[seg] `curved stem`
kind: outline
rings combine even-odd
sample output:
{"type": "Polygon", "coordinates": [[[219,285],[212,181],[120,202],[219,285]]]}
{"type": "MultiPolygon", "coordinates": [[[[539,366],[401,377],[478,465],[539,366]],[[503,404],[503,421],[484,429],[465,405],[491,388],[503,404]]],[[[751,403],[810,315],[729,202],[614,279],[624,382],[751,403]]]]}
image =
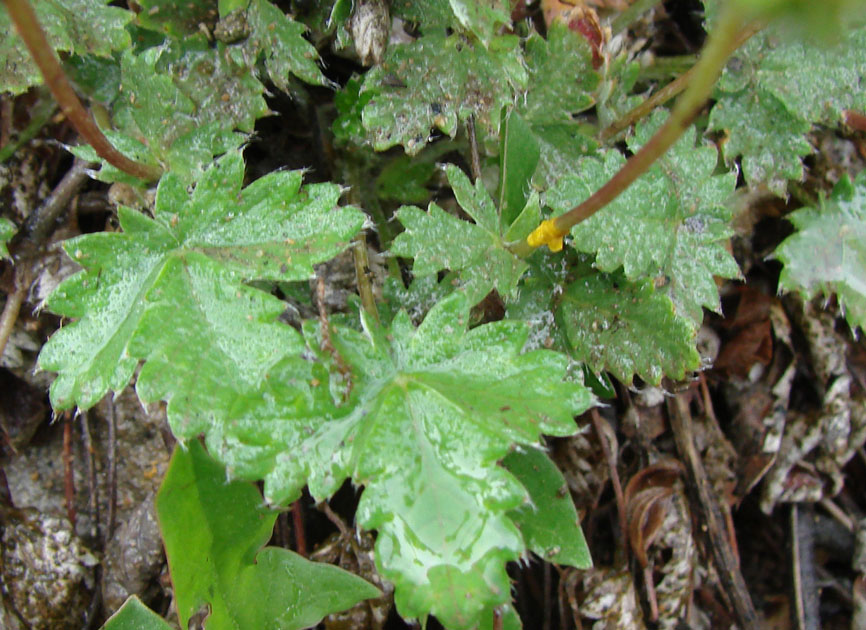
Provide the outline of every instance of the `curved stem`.
{"type": "Polygon", "coordinates": [[[49,88],[61,109],[85,141],[91,145],[98,155],[117,168],[146,181],[156,181],[162,173],[161,169],[132,160],[121,153],[109,142],[80,101],[62,68],[56,55],[49,43],[28,0],[4,0],[10,16],[49,88]]]}
{"type": "Polygon", "coordinates": [[[528,236],[525,243],[514,244],[510,249],[514,253],[519,255],[545,244],[554,252],[562,248],[562,239],[573,226],[588,218],[616,198],[625,190],[671,147],[689,126],[708,98],[729,57],[744,40],[747,33],[751,34],[758,26],[754,24],[746,24],[743,18],[731,5],[727,5],[700,58],[694,69],[691,82],[676,105],[667,121],[644,146],[631,157],[616,174],[584,202],[554,219],[546,220],[528,236]]]}

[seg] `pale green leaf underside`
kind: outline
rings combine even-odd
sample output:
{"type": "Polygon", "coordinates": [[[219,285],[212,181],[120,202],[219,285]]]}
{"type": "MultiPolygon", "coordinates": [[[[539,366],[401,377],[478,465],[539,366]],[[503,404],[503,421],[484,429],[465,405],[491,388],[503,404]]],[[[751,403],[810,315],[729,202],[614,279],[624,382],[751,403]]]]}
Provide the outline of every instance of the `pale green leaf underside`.
{"type": "MultiPolygon", "coordinates": [[[[33,8],[50,44],[55,50],[83,55],[88,54],[105,57],[116,51],[129,47],[131,41],[125,27],[134,17],[133,13],[120,8],[109,6],[107,0],[34,0],[33,8]]],[[[22,93],[32,86],[42,84],[42,78],[26,47],[17,34],[4,5],[0,5],[0,31],[3,35],[3,40],[0,44],[0,92],[22,93]]]]}
{"type": "MultiPolygon", "coordinates": [[[[433,613],[449,628],[473,628],[497,606],[510,601],[510,586],[504,564],[521,554],[525,544],[507,512],[521,505],[526,492],[510,474],[496,465],[514,443],[536,445],[540,433],[563,435],[575,431],[573,416],[591,405],[591,395],[582,385],[564,380],[567,358],[545,350],[520,355],[528,330],[519,322],[495,322],[466,331],[468,307],[461,293],[440,300],[417,330],[403,311],[398,314],[388,332],[364,316],[366,334],[339,328],[331,332],[334,345],[352,369],[353,386],[349,404],[328,409],[319,417],[299,417],[292,407],[279,407],[279,395],[252,396],[242,416],[226,424],[221,440],[211,445],[238,475],[265,475],[265,498],[282,503],[294,498],[306,481],[317,500],[327,498],[348,478],[365,487],[356,517],[363,527],[377,530],[377,561],[383,575],[396,584],[396,603],[403,617],[418,618],[433,613]]],[[[305,331],[311,347],[319,348],[317,327],[311,323],[305,331]]],[[[267,391],[281,387],[272,374],[267,391]]],[[[318,375],[319,390],[325,390],[324,375],[318,375]]],[[[346,391],[341,380],[335,393],[346,391]]]]}
{"type": "MultiPolygon", "coordinates": [[[[713,276],[739,277],[739,268],[723,243],[732,234],[728,224],[732,214],[726,203],[735,186],[735,174],[713,175],[717,162],[717,150],[709,146],[695,146],[695,133],[692,127],[670,150],[618,197],[587,220],[572,228],[573,246],[580,251],[595,254],[597,268],[611,273],[621,266],[629,280],[661,277],[679,315],[690,319],[698,326],[702,320],[702,307],[718,312],[721,305],[713,276]]],[[[625,164],[625,157],[612,149],[600,160],[586,158],[580,162],[579,175],[566,176],[547,194],[546,202],[558,212],[563,212],[582,202],[612,177],[625,164]]],[[[658,112],[645,124],[638,125],[635,135],[629,140],[629,148],[634,152],[647,141],[663,121],[664,113],[658,112]]]]}
{"type": "Polygon", "coordinates": [[[789,291],[797,290],[809,298],[820,292],[824,294],[836,293],[851,327],[866,328],[866,173],[861,173],[853,183],[844,180],[838,184],[831,197],[818,208],[802,208],[788,216],[798,230],[780,245],[775,254],[785,265],[780,276],[780,288],[789,291]]]}
{"type": "Polygon", "coordinates": [[[365,74],[361,94],[373,94],[362,113],[362,120],[370,142],[377,151],[401,144],[410,155],[419,152],[430,139],[431,130],[435,128],[452,137],[456,134],[459,122],[465,121],[471,115],[475,115],[477,122],[490,131],[498,127],[500,109],[512,101],[512,85],[525,83],[525,72],[520,64],[519,41],[515,36],[499,36],[490,48],[469,42],[457,35],[448,36],[437,34],[422,37],[410,44],[390,46],[383,62],[365,74]]]}
{"type": "Polygon", "coordinates": [[[379,596],[378,589],[356,576],[331,565],[312,562],[286,549],[263,546],[271,536],[277,513],[261,508],[262,498],[253,485],[243,482],[227,482],[224,468],[208,456],[195,439],[186,446],[177,447],[156,500],[157,510],[168,559],[181,626],[186,628],[189,617],[207,604],[211,610],[206,622],[208,630],[226,630],[277,627],[283,630],[299,630],[315,625],[326,615],[346,609],[364,599],[379,596]]]}
{"type": "Polygon", "coordinates": [[[480,300],[493,288],[505,295],[512,292],[526,266],[525,262],[505,248],[504,230],[492,199],[479,180],[473,187],[466,175],[457,167],[450,165],[445,169],[460,206],[476,223],[460,219],[446,212],[433,202],[427,212],[415,207],[403,207],[396,214],[406,229],[392,243],[391,254],[414,258],[413,273],[418,276],[433,274],[443,269],[459,272],[470,302],[474,303],[480,300]]]}
{"type": "Polygon", "coordinates": [[[275,172],[242,189],[243,163],[240,153],[230,153],[209,169],[190,196],[181,180],[170,173],[161,179],[153,219],[124,208],[119,212],[123,233],[102,233],[82,236],[65,243],[68,254],[86,269],[63,283],[48,300],[49,309],[78,321],[62,327],[43,348],[39,367],[59,373],[51,388],[52,404],[58,409],[93,406],[108,390],[118,391],[127,385],[140,358],[146,361],[136,385],[143,400],[169,400],[169,418],[176,433],[182,437],[203,430],[205,423],[230,409],[238,391],[257,386],[270,366],[285,356],[300,354],[303,345],[295,331],[275,320],[284,309],[280,300],[243,284],[254,279],[293,281],[310,278],[313,264],[326,260],[343,250],[362,223],[362,216],[356,209],[336,207],[340,188],[329,184],[302,186],[300,172],[275,172]]]}
{"type": "Polygon", "coordinates": [[[596,372],[609,371],[623,383],[631,383],[635,373],[648,383],[658,384],[664,375],[681,380],[687,370],[699,368],[700,358],[695,348],[693,327],[689,321],[676,315],[669,297],[654,290],[650,281],[630,282],[624,278],[605,274],[594,274],[576,280],[566,288],[559,304],[557,315],[564,325],[575,359],[584,362],[596,372]]]}

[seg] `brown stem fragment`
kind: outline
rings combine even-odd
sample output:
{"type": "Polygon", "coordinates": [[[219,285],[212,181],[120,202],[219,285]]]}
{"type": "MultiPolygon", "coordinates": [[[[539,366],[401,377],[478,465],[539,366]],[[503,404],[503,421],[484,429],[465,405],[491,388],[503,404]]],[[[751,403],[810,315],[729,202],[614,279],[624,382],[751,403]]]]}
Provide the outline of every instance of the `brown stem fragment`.
{"type": "Polygon", "coordinates": [[[4,0],[5,5],[16,28],[63,113],[70,121],[85,141],[91,145],[98,155],[117,168],[146,181],[155,181],[162,175],[161,169],[132,160],[121,153],[110,143],[96,124],[89,112],[84,108],[62,68],[56,55],[39,23],[34,11],[28,0],[4,0]]]}
{"type": "Polygon", "coordinates": [[[726,533],[725,523],[722,512],[694,443],[691,414],[687,396],[679,395],[668,401],[669,421],[681,459],[686,466],[690,499],[705,526],[709,540],[709,546],[722,584],[733,606],[738,625],[745,630],[759,630],[761,626],[740,569],[739,564],[726,533]]]}

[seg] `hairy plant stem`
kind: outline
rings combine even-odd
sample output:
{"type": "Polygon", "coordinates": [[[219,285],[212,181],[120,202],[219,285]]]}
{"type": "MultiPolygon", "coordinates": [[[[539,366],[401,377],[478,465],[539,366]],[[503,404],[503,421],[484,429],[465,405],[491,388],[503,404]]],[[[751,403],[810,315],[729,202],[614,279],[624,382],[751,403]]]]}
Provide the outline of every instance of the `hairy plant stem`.
{"type": "Polygon", "coordinates": [[[121,153],[109,142],[80,101],[62,68],[54,51],[48,41],[28,0],[4,0],[5,5],[15,26],[63,113],[70,121],[85,141],[91,145],[100,157],[120,170],[147,181],[156,181],[163,173],[160,168],[132,160],[121,153]]]}
{"type": "Polygon", "coordinates": [[[747,33],[752,33],[760,25],[744,23],[744,19],[729,4],[720,17],[698,62],[693,70],[691,83],[676,104],[667,121],[639,151],[633,155],[619,171],[599,189],[582,203],[554,219],[546,220],[524,240],[513,244],[508,248],[517,255],[525,257],[540,245],[547,245],[554,252],[562,248],[562,239],[573,226],[585,220],[619,196],[624,191],[676,142],[689,126],[708,98],[729,57],[745,39],[747,33]]]}

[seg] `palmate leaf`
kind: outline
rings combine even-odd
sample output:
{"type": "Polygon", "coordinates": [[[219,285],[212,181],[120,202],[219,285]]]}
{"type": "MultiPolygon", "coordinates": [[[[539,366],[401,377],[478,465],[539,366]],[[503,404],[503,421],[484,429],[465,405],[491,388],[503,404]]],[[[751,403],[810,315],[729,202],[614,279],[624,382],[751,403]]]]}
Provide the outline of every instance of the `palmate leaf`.
{"type": "Polygon", "coordinates": [[[280,300],[243,284],[254,279],[293,281],[310,278],[313,264],[328,259],[343,250],[362,222],[362,214],[353,208],[338,208],[339,187],[329,184],[301,186],[301,172],[276,172],[242,189],[243,161],[240,153],[232,151],[207,170],[191,194],[179,177],[169,173],[160,182],[153,219],[122,207],[118,214],[123,233],[88,234],[65,242],[66,252],[85,269],[62,284],[47,301],[51,311],[79,320],[60,329],[41,350],[39,367],[59,373],[50,390],[54,408],[91,407],[109,390],[118,391],[127,385],[140,358],[145,361],[137,382],[138,394],[144,400],[169,400],[168,413],[173,430],[181,437],[196,434],[211,420],[227,412],[240,391],[257,385],[271,366],[285,356],[300,355],[303,345],[296,331],[275,321],[284,308],[280,300]]]}
{"type": "Polygon", "coordinates": [[[801,158],[813,151],[805,136],[813,124],[840,125],[844,109],[866,110],[866,97],[859,87],[866,76],[866,27],[860,26],[843,35],[842,40],[836,46],[823,46],[786,36],[777,29],[769,29],[753,37],[730,62],[718,86],[719,99],[710,115],[710,129],[725,131],[728,140],[722,145],[728,161],[742,154],[744,175],[751,185],[765,184],[775,193],[784,194],[787,180],[803,178],[801,158]]]}
{"type": "Polygon", "coordinates": [[[344,610],[362,600],[380,595],[379,590],[362,579],[335,566],[313,562],[283,548],[263,547],[271,536],[278,513],[261,507],[262,497],[253,485],[245,482],[226,482],[224,468],[208,456],[197,440],[191,440],[187,447],[177,447],[156,500],[157,511],[167,555],[181,627],[187,627],[189,618],[205,606],[210,608],[205,626],[210,630],[277,628],[284,630],[299,630],[315,625],[326,615],[344,610]]]}
{"type": "MultiPolygon", "coordinates": [[[[710,146],[695,146],[695,133],[693,127],[661,158],[616,199],[587,220],[572,228],[573,246],[580,251],[595,254],[598,269],[611,273],[621,266],[628,280],[660,277],[676,308],[677,315],[688,318],[698,327],[703,319],[701,306],[717,312],[721,309],[714,276],[739,277],[739,267],[725,247],[725,240],[732,234],[728,225],[732,213],[725,203],[735,187],[736,174],[713,175],[717,162],[717,150],[710,146]]],[[[561,213],[580,203],[612,177],[626,161],[618,151],[611,150],[605,154],[602,161],[588,158],[580,162],[579,175],[566,176],[547,194],[546,203],[561,213]]],[[[664,114],[659,112],[646,123],[638,126],[628,145],[634,152],[648,140],[663,121],[664,114]]]]}
{"type": "Polygon", "coordinates": [[[564,327],[575,359],[585,363],[596,372],[609,371],[624,383],[631,383],[635,373],[648,383],[658,384],[665,375],[678,380],[683,378],[686,370],[697,369],[701,362],[695,346],[695,331],[688,320],[676,316],[672,302],[667,295],[655,291],[650,280],[630,282],[619,274],[594,273],[576,279],[566,287],[557,309],[557,317],[564,327]]]}
{"type": "MultiPolygon", "coordinates": [[[[33,0],[33,8],[51,46],[58,51],[107,57],[113,52],[129,48],[131,41],[125,26],[135,17],[132,12],[109,5],[108,0],[33,0]]],[[[42,84],[42,76],[12,24],[4,3],[0,8],[0,32],[3,36],[0,46],[0,92],[22,93],[32,86],[42,84]]]]}
{"type": "Polygon", "coordinates": [[[835,292],[851,327],[866,329],[866,170],[851,183],[845,176],[836,186],[830,198],[818,208],[802,208],[787,216],[798,230],[777,248],[775,256],[785,264],[780,277],[779,285],[781,289],[800,292],[808,298],[820,293],[827,295],[835,292]]]}
{"type": "Polygon", "coordinates": [[[498,127],[500,109],[512,101],[514,88],[525,87],[526,73],[522,65],[519,40],[516,36],[497,36],[486,48],[478,42],[472,42],[458,34],[447,36],[439,33],[424,36],[410,44],[389,46],[383,63],[367,71],[359,97],[369,99],[362,112],[362,120],[368,139],[377,151],[401,144],[409,154],[416,154],[428,143],[431,130],[435,128],[452,137],[456,134],[459,123],[474,115],[478,123],[490,132],[498,127]]]}
{"type": "MultiPolygon", "coordinates": [[[[295,407],[282,403],[290,389],[276,369],[269,376],[261,392],[252,396],[223,427],[221,435],[208,434],[208,446],[238,475],[265,478],[265,498],[282,504],[295,498],[306,481],[312,495],[320,500],[332,495],[347,477],[364,487],[356,517],[362,527],[378,530],[376,548],[377,564],[383,575],[394,583],[397,608],[406,619],[435,614],[449,630],[489,627],[493,607],[510,602],[510,585],[504,564],[524,552],[525,543],[508,512],[522,506],[527,494],[514,477],[496,464],[514,444],[535,445],[540,434],[566,435],[575,432],[573,417],[592,404],[592,396],[582,385],[565,379],[568,360],[558,353],[542,350],[521,354],[529,330],[520,322],[500,321],[467,330],[469,307],[462,294],[452,294],[433,307],[417,330],[402,310],[385,330],[362,312],[364,332],[332,326],[332,344],[351,369],[352,387],[348,402],[323,410],[321,417],[299,416],[295,407]]],[[[319,327],[310,321],[304,330],[311,348],[319,348],[319,327]]],[[[346,382],[335,378],[332,390],[339,402],[346,393],[346,382]]],[[[325,389],[326,373],[315,376],[318,389],[325,389]]],[[[320,352],[321,361],[331,362],[330,354],[320,352]]]]}
{"type": "Polygon", "coordinates": [[[532,217],[519,223],[529,227],[521,233],[512,233],[507,225],[503,225],[492,199],[480,181],[473,186],[466,175],[456,166],[448,165],[445,170],[458,202],[467,214],[475,220],[474,224],[447,213],[435,203],[431,203],[427,212],[413,206],[404,206],[396,214],[406,229],[392,243],[391,254],[414,258],[413,273],[418,276],[433,274],[443,269],[458,271],[470,302],[474,304],[495,288],[504,295],[512,292],[526,267],[525,262],[506,249],[505,243],[523,237],[537,225],[540,212],[536,195],[531,199],[525,212],[532,217]]]}
{"type": "MultiPolygon", "coordinates": [[[[256,119],[269,111],[263,97],[264,88],[248,66],[241,50],[218,44],[213,48],[201,34],[136,54],[130,50],[125,51],[120,62],[121,75],[120,96],[113,106],[113,120],[116,130],[107,134],[120,150],[138,148],[126,151],[148,163],[160,165],[190,183],[196,181],[215,156],[239,146],[253,129],[256,119]]],[[[134,178],[106,164],[99,175],[102,180],[135,182],[134,178]]],[[[99,161],[91,147],[83,146],[73,150],[86,159],[99,161]]]]}
{"type": "Polygon", "coordinates": [[[593,68],[591,49],[586,39],[579,33],[569,30],[565,24],[557,22],[550,26],[546,39],[533,32],[525,42],[525,57],[529,78],[529,88],[518,102],[518,110],[532,131],[541,154],[536,179],[538,184],[545,188],[551,186],[562,176],[575,170],[579,158],[595,148],[595,143],[573,117],[595,105],[595,94],[600,82],[599,73],[593,68]]]}

